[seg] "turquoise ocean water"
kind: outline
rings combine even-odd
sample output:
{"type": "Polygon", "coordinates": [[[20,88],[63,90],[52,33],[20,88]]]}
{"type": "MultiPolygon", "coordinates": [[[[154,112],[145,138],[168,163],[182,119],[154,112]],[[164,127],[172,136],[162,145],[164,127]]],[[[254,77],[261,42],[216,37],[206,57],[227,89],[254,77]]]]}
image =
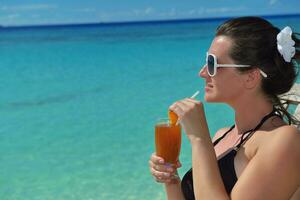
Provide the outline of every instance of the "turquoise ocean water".
{"type": "MultiPolygon", "coordinates": [[[[196,75],[204,62],[205,54],[213,37],[215,29],[223,20],[195,21],[160,23],[150,23],[54,27],[0,29],[0,114],[0,200],[95,200],[136,199],[153,200],[165,198],[163,187],[155,182],[150,175],[147,161],[154,150],[153,126],[157,118],[167,117],[167,108],[176,100],[190,96],[197,90],[202,91],[204,82],[196,75]]],[[[219,128],[233,124],[232,111],[226,106],[219,104],[205,104],[211,135],[219,128]]],[[[284,18],[272,18],[271,21],[281,28],[288,24],[300,33],[300,16],[284,18]]],[[[181,155],[183,166],[180,172],[181,176],[190,166],[190,147],[184,136],[181,155]]],[[[203,98],[202,92],[199,98],[203,98]]]]}

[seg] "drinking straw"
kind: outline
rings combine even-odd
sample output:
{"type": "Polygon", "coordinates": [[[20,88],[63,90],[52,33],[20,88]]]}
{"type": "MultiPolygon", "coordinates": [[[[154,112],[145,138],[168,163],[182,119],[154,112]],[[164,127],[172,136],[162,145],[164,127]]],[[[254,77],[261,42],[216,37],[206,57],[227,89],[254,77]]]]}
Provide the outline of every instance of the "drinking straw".
{"type": "Polygon", "coordinates": [[[196,96],[197,98],[197,96],[200,92],[201,91],[197,91],[189,98],[193,98],[193,100],[196,96]]]}

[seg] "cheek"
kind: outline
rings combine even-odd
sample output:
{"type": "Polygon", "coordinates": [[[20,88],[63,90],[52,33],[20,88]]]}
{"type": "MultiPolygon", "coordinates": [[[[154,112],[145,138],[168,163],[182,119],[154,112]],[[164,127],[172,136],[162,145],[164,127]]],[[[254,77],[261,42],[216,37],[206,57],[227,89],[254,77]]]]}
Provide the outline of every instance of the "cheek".
{"type": "MultiPolygon", "coordinates": [[[[228,102],[236,98],[241,94],[244,89],[243,84],[239,81],[241,80],[236,79],[236,77],[227,77],[227,79],[226,80],[222,79],[222,80],[217,79],[213,80],[213,83],[214,87],[212,91],[210,97],[212,98],[207,98],[208,101],[213,99],[217,101],[226,102],[228,102]]],[[[209,96],[210,95],[206,96],[209,97],[209,96]]]]}
{"type": "Polygon", "coordinates": [[[218,72],[220,72],[219,75],[221,76],[216,76],[214,82],[214,84],[218,86],[218,88],[222,88],[222,90],[227,91],[227,90],[231,91],[236,89],[243,88],[243,82],[239,74],[232,68],[226,69],[228,68],[220,68],[218,72]]]}

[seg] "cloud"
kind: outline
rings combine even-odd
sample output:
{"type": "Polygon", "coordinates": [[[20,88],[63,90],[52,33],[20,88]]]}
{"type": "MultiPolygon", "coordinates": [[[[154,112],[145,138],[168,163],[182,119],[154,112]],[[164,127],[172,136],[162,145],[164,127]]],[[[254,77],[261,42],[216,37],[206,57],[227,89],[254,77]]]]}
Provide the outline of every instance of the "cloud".
{"type": "Polygon", "coordinates": [[[2,21],[2,20],[6,21],[4,20],[12,20],[16,19],[20,17],[20,14],[14,13],[15,14],[11,14],[4,16],[0,16],[0,20],[2,21]]]}
{"type": "Polygon", "coordinates": [[[187,13],[189,15],[194,15],[198,12],[197,11],[196,9],[191,9],[193,10],[188,10],[187,13]]]}
{"type": "Polygon", "coordinates": [[[270,0],[269,3],[269,5],[273,5],[277,3],[279,1],[277,0],[270,0]]]}
{"type": "Polygon", "coordinates": [[[200,8],[195,8],[187,10],[179,10],[175,8],[171,8],[168,10],[164,12],[156,13],[158,17],[169,17],[174,18],[174,17],[178,18],[183,17],[183,18],[192,17],[201,17],[209,15],[210,16],[215,16],[219,14],[225,15],[227,14],[229,15],[236,12],[241,12],[239,11],[245,10],[245,7],[226,7],[212,8],[208,8],[198,7],[200,8]]]}
{"type": "Polygon", "coordinates": [[[31,14],[30,17],[34,19],[36,19],[40,18],[40,15],[38,14],[31,14]]]}
{"type": "Polygon", "coordinates": [[[197,9],[192,9],[185,11],[181,12],[182,15],[191,16],[196,16],[204,14],[204,8],[199,8],[197,9]]]}
{"type": "Polygon", "coordinates": [[[128,13],[129,15],[133,15],[132,14],[136,16],[144,16],[149,15],[154,13],[156,11],[151,7],[147,7],[143,9],[135,9],[128,13]]]}
{"type": "Polygon", "coordinates": [[[94,12],[97,10],[93,8],[83,8],[81,9],[74,9],[71,11],[77,12],[81,12],[85,13],[90,12],[94,12]]]}
{"type": "Polygon", "coordinates": [[[12,15],[8,15],[7,18],[10,20],[12,20],[20,17],[20,15],[18,14],[10,14],[12,15]]]}
{"type": "Polygon", "coordinates": [[[128,20],[134,19],[137,17],[143,18],[144,17],[150,16],[154,16],[156,12],[154,8],[149,6],[142,9],[136,9],[125,11],[114,12],[110,13],[106,12],[98,12],[98,17],[102,22],[117,21],[123,21],[119,19],[130,19],[128,20]]]}
{"type": "Polygon", "coordinates": [[[99,12],[98,15],[100,21],[120,21],[120,19],[128,19],[128,20],[141,18],[139,19],[148,19],[146,18],[151,17],[154,19],[182,18],[186,18],[193,17],[193,18],[206,16],[207,15],[216,15],[220,13],[224,15],[224,14],[228,14],[229,15],[232,13],[238,12],[246,9],[244,8],[246,7],[231,7],[209,8],[202,8],[204,7],[195,8],[187,10],[180,10],[177,8],[173,7],[163,11],[159,11],[150,6],[149,6],[142,9],[136,9],[124,11],[115,12],[111,13],[103,12],[99,12]]]}
{"type": "Polygon", "coordinates": [[[176,9],[177,8],[171,8],[167,11],[156,14],[161,17],[173,17],[180,14],[179,13],[176,9]]]}
{"type": "Polygon", "coordinates": [[[42,10],[48,10],[57,8],[57,6],[56,5],[46,4],[31,4],[27,5],[23,5],[9,6],[0,6],[0,11],[5,11],[14,12],[25,11],[42,10]]]}
{"type": "Polygon", "coordinates": [[[42,12],[52,10],[57,8],[57,6],[52,4],[25,4],[21,5],[0,5],[0,24],[5,25],[11,25],[30,24],[41,23],[44,19],[39,16],[41,15],[36,15],[37,13],[32,12],[35,11],[41,11],[42,14],[42,12]]]}
{"type": "Polygon", "coordinates": [[[208,14],[209,14],[226,13],[231,14],[229,13],[241,11],[245,9],[245,7],[220,7],[218,8],[208,8],[203,11],[208,14]]]}
{"type": "Polygon", "coordinates": [[[166,13],[170,16],[174,16],[178,14],[177,13],[176,8],[172,8],[169,13],[166,13]]]}
{"type": "Polygon", "coordinates": [[[0,16],[0,24],[3,26],[15,24],[16,21],[18,21],[22,20],[22,15],[21,15],[17,13],[11,13],[13,14],[4,15],[0,16]]]}

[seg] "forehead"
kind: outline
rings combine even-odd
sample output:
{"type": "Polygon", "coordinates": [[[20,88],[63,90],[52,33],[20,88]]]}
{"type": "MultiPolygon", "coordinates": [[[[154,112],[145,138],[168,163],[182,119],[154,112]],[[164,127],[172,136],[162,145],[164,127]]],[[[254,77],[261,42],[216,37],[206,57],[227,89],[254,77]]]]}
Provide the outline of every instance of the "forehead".
{"type": "Polygon", "coordinates": [[[224,36],[218,36],[216,37],[215,37],[211,44],[211,45],[208,52],[214,54],[218,59],[219,60],[228,61],[232,59],[229,56],[229,52],[232,44],[232,40],[228,37],[224,36]]]}

